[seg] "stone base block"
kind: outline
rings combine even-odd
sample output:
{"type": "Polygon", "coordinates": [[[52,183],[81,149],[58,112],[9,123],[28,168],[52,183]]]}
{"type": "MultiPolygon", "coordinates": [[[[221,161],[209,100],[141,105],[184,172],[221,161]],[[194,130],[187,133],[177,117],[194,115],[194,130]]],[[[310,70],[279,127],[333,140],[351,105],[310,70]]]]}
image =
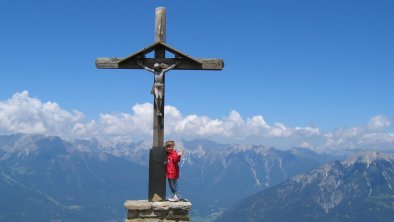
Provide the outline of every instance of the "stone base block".
{"type": "Polygon", "coordinates": [[[127,210],[127,218],[125,222],[185,222],[190,221],[189,215],[189,211],[193,205],[188,201],[174,202],[170,202],[166,201],[160,202],[149,202],[146,200],[129,200],[124,203],[124,206],[127,210]]]}

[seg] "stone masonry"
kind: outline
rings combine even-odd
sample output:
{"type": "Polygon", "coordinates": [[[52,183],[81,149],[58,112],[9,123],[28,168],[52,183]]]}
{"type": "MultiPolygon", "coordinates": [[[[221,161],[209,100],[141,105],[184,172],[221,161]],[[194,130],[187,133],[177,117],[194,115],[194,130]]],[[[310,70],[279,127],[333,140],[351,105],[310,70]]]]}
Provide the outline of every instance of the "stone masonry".
{"type": "Polygon", "coordinates": [[[124,206],[127,210],[127,218],[124,222],[183,222],[190,221],[189,215],[189,211],[192,206],[191,202],[184,201],[176,202],[162,201],[164,202],[149,202],[146,200],[127,200],[124,204],[124,206]]]}

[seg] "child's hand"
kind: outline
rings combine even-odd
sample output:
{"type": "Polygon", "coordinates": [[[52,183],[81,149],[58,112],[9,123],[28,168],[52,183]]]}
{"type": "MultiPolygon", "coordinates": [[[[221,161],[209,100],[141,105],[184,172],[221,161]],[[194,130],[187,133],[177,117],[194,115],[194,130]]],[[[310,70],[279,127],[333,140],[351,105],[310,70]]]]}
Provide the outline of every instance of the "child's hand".
{"type": "Polygon", "coordinates": [[[178,155],[182,156],[183,154],[183,150],[180,150],[178,153],[178,155]]]}

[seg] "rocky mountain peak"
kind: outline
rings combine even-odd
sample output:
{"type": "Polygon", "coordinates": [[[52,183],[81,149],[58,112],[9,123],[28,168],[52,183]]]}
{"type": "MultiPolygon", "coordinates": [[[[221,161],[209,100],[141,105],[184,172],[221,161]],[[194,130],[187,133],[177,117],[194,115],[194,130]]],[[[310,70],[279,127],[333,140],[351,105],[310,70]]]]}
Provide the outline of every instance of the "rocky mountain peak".
{"type": "Polygon", "coordinates": [[[366,164],[369,166],[372,163],[377,161],[381,161],[394,162],[394,154],[381,152],[377,151],[373,151],[367,150],[369,151],[361,151],[353,155],[347,159],[343,161],[343,163],[346,167],[347,166],[353,165],[357,163],[366,164]]]}

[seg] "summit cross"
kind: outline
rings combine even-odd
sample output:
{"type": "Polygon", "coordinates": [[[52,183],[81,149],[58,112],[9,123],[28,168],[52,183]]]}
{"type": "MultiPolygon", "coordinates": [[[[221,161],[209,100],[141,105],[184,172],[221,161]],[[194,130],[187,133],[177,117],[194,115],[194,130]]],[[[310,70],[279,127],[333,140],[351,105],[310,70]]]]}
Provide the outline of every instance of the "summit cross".
{"type": "Polygon", "coordinates": [[[153,144],[149,154],[149,178],[148,201],[161,201],[165,200],[166,192],[166,168],[165,164],[166,158],[166,152],[163,148],[164,140],[164,113],[165,83],[165,73],[171,70],[222,70],[224,66],[223,59],[193,58],[186,54],[166,44],[166,9],[163,7],[156,8],[155,27],[155,43],[129,56],[122,58],[96,58],[96,67],[100,69],[144,69],[154,74],[154,81],[151,92],[154,96],[153,125],[153,144]],[[166,51],[173,54],[175,58],[166,58],[166,51]],[[148,58],[147,55],[154,51],[154,58],[148,58]]]}

